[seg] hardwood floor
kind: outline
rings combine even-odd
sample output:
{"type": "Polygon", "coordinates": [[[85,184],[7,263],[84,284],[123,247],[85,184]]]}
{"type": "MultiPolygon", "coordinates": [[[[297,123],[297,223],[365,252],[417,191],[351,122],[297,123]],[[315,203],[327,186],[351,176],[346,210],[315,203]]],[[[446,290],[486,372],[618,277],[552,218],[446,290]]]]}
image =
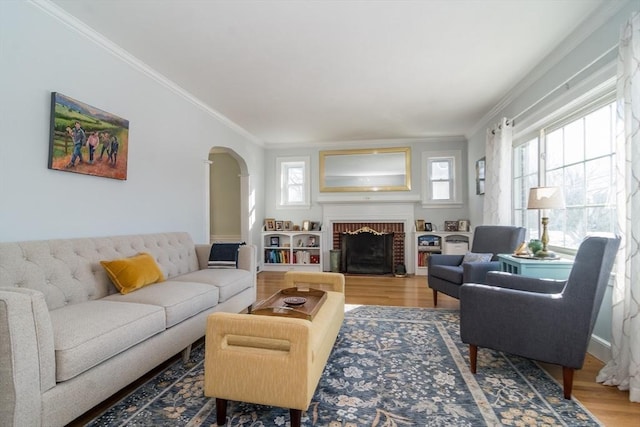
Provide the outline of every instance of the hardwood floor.
{"type": "MultiPolygon", "coordinates": [[[[595,377],[604,364],[588,353],[583,369],[576,371],[574,378],[573,395],[606,426],[617,427],[640,427],[640,403],[629,402],[628,392],[623,392],[614,387],[604,386],[595,382],[595,377]]],[[[400,306],[433,308],[432,290],[427,287],[425,276],[408,276],[404,279],[390,276],[363,276],[347,275],[346,280],[345,295],[347,304],[400,306]]],[[[261,272],[258,276],[258,300],[265,299],[277,291],[281,286],[284,272],[261,272]]],[[[459,301],[446,295],[438,294],[438,308],[459,308],[459,301]]],[[[558,365],[539,364],[562,384],[562,369],[558,365]]]]}
{"type": "MultiPolygon", "coordinates": [[[[615,427],[636,427],[640,425],[640,403],[631,403],[628,399],[628,392],[621,391],[614,387],[603,386],[595,382],[595,378],[603,363],[588,354],[583,369],[576,371],[574,378],[573,395],[606,426],[615,427]]],[[[347,275],[345,294],[347,304],[362,305],[378,305],[433,308],[432,290],[427,287],[425,276],[409,276],[405,278],[397,278],[390,276],[361,276],[347,275]]],[[[71,427],[82,426],[141,385],[154,375],[179,358],[179,354],[173,358],[69,424],[71,427]]],[[[257,276],[258,300],[266,299],[282,287],[284,272],[262,272],[257,276]]],[[[459,308],[459,301],[439,293],[438,300],[438,308],[459,308]]],[[[540,364],[561,383],[562,379],[562,370],[557,365],[540,364]]]]}

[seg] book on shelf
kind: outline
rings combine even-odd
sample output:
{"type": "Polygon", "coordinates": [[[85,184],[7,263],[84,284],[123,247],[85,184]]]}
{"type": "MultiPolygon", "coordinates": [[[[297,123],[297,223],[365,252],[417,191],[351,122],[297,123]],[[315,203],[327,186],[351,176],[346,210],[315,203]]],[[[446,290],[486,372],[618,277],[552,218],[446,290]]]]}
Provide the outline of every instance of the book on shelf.
{"type": "Polygon", "coordinates": [[[288,250],[274,249],[270,249],[265,251],[265,263],[290,263],[290,255],[288,250]]]}
{"type": "Polygon", "coordinates": [[[296,251],[294,255],[295,255],[296,258],[295,263],[300,264],[310,264],[311,262],[311,256],[309,252],[308,251],[300,250],[301,251],[296,251]]]}

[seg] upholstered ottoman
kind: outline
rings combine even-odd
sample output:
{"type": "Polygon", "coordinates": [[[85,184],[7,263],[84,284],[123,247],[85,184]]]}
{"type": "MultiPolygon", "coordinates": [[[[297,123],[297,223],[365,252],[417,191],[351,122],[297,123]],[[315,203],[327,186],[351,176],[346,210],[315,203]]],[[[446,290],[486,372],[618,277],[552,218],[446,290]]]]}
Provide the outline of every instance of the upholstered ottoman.
{"type": "Polygon", "coordinates": [[[303,287],[307,285],[312,288],[327,291],[327,297],[312,321],[304,319],[250,314],[216,313],[209,316],[207,320],[205,362],[205,395],[216,398],[218,426],[226,423],[227,400],[239,401],[290,408],[291,427],[300,426],[302,412],[308,408],[344,318],[344,277],[341,273],[292,272],[285,273],[285,287],[303,287]]]}

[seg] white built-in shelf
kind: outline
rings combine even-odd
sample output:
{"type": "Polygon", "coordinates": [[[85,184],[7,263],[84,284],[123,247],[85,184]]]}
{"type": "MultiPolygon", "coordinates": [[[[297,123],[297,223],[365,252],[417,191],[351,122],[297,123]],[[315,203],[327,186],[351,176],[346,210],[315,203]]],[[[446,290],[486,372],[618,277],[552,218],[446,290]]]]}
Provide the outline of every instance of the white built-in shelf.
{"type": "Polygon", "coordinates": [[[290,270],[313,271],[322,271],[322,233],[319,231],[264,231],[262,234],[262,262],[263,270],[268,271],[286,271],[290,270]]]}
{"type": "Polygon", "coordinates": [[[433,254],[465,254],[469,249],[472,239],[472,232],[442,232],[438,231],[426,232],[415,232],[414,244],[415,260],[415,275],[420,275],[424,276],[428,274],[427,267],[429,257],[433,254]]]}

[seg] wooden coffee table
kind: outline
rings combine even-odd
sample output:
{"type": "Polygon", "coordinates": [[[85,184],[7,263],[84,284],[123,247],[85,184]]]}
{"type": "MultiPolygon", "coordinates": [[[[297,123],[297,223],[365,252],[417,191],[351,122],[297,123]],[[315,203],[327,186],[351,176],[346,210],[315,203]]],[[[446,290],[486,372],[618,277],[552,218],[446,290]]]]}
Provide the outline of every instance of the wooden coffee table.
{"type": "Polygon", "coordinates": [[[312,320],[320,309],[327,297],[325,291],[309,288],[300,288],[294,287],[281,290],[265,300],[258,303],[252,308],[251,313],[256,315],[277,316],[299,318],[308,320],[312,320]],[[296,299],[304,299],[304,303],[297,303],[296,299]]]}

